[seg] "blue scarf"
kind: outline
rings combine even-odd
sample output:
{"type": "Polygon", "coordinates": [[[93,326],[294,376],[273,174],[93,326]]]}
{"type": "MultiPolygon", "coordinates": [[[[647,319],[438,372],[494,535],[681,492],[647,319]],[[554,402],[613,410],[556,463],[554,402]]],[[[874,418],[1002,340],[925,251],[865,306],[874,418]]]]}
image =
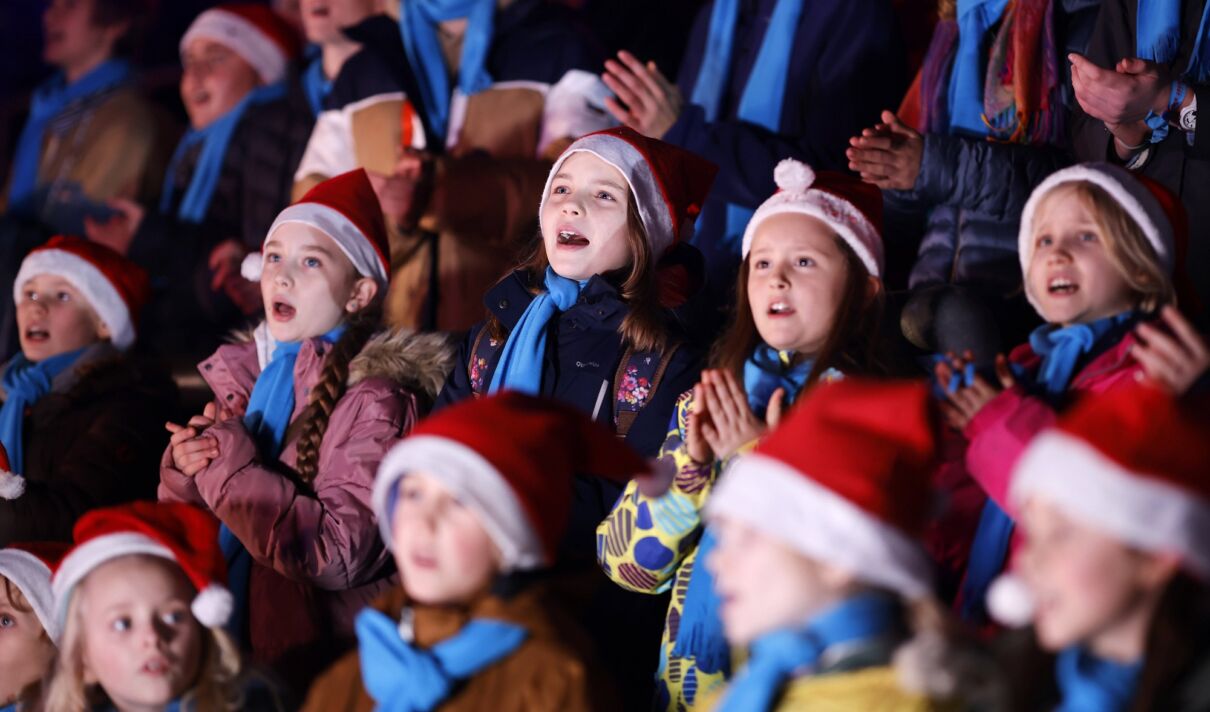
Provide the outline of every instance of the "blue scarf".
{"type": "Polygon", "coordinates": [[[365,609],[357,616],[355,626],[358,639],[362,679],[367,692],[377,703],[377,712],[425,712],[435,709],[450,696],[459,683],[514,652],[524,641],[528,634],[525,628],[503,621],[479,618],[469,621],[457,634],[425,650],[403,639],[396,621],[373,609],[365,609]]]}
{"type": "Polygon", "coordinates": [[[85,349],[77,350],[56,355],[36,363],[28,360],[21,352],[12,359],[3,374],[2,381],[6,394],[6,399],[0,410],[0,441],[7,452],[13,473],[20,475],[24,473],[23,430],[26,410],[51,391],[53,379],[73,365],[85,349]]]}
{"type": "Polygon", "coordinates": [[[850,598],[817,616],[803,627],[779,630],[762,637],[752,644],[748,664],[734,680],[718,708],[718,712],[760,712],[771,709],[785,683],[802,667],[816,667],[822,654],[830,647],[838,644],[872,639],[890,632],[896,624],[897,607],[893,599],[883,594],[867,593],[850,598]]]}
{"type": "Polygon", "coordinates": [[[69,86],[62,71],[41,84],[33,93],[29,115],[20,135],[13,159],[13,166],[9,192],[9,206],[16,206],[30,198],[36,187],[44,133],[47,124],[70,104],[81,99],[116,87],[128,81],[132,73],[130,65],[122,60],[107,60],[69,86]]]}
{"type": "Polygon", "coordinates": [[[229,143],[245,112],[249,106],[258,105],[279,99],[287,94],[285,81],[279,81],[253,90],[224,115],[202,129],[191,129],[182,137],[171,159],[162,189],[160,211],[166,214],[171,212],[178,167],[184,157],[194,145],[202,144],[189,184],[176,211],[177,218],[187,223],[199,223],[204,220],[220,176],[229,143]]]}
{"type": "MultiPolygon", "coordinates": [[[[803,0],[778,0],[766,30],[755,62],[746,81],[737,111],[737,118],[775,132],[779,132],[784,96],[798,26],[803,7],[803,0]]],[[[712,10],[703,60],[696,79],[690,101],[704,110],[706,120],[712,122],[719,120],[723,96],[728,85],[740,0],[716,0],[712,10]]],[[[738,254],[742,236],[754,210],[737,204],[727,204],[726,231],[722,240],[738,254]]]]}
{"type": "Polygon", "coordinates": [[[1134,695],[1142,668],[1142,661],[1130,664],[1121,664],[1096,657],[1083,648],[1073,646],[1060,653],[1056,662],[1056,674],[1063,701],[1055,712],[1121,712],[1128,707],[1134,695]]]}
{"type": "MultiPolygon", "coordinates": [[[[723,672],[730,676],[730,649],[725,640],[719,615],[720,601],[717,594],[713,576],[704,563],[717,542],[712,530],[707,527],[698,543],[696,558],[687,587],[673,654],[683,658],[692,658],[697,667],[707,673],[723,672]]],[[[786,393],[784,405],[789,406],[802,389],[814,365],[814,360],[808,359],[797,365],[792,365],[793,352],[777,351],[762,342],[744,365],[744,384],[750,407],[758,417],[764,418],[770,399],[777,388],[784,388],[786,393]]],[[[829,368],[829,373],[840,374],[829,368]]]]}
{"type": "MultiPolygon", "coordinates": [[[[1035,380],[1046,398],[1053,403],[1065,394],[1083,358],[1107,333],[1134,318],[1135,312],[1128,311],[1090,323],[1061,327],[1047,324],[1035,329],[1030,338],[1030,346],[1043,359],[1035,380]]],[[[962,586],[960,616],[967,622],[980,622],[985,619],[985,597],[992,582],[1002,571],[1007,558],[1015,524],[1006,512],[989,498],[983,508],[972,545],[966,578],[962,586]]]]}
{"type": "MultiPolygon", "coordinates": [[[[276,460],[280,454],[285,434],[294,410],[294,369],[303,341],[295,342],[277,342],[268,364],[258,377],[253,387],[243,421],[245,428],[257,443],[260,454],[267,459],[276,460]]],[[[238,538],[224,522],[219,530],[219,543],[228,565],[228,587],[236,601],[227,629],[238,640],[243,640],[244,621],[248,610],[248,588],[250,580],[252,557],[238,538]]],[[[321,337],[325,342],[336,343],[346,327],[342,323],[321,337]]]]}
{"type": "Polygon", "coordinates": [[[959,29],[958,46],[952,66],[947,102],[950,116],[950,133],[957,135],[968,135],[982,138],[988,135],[988,128],[983,119],[984,111],[985,68],[986,64],[984,39],[988,30],[999,21],[1008,5],[1008,0],[957,0],[957,20],[959,29]]]}
{"type": "Polygon", "coordinates": [[[332,89],[332,81],[324,77],[322,56],[316,56],[301,74],[300,78],[303,90],[313,114],[317,116],[322,112],[324,101],[332,89]]]}
{"type": "Polygon", "coordinates": [[[547,290],[534,297],[506,341],[487,392],[495,393],[503,389],[514,390],[533,395],[540,394],[549,322],[559,313],[565,311],[575,304],[583,287],[588,281],[579,282],[561,277],[547,266],[544,282],[547,290]]]}
{"type": "Polygon", "coordinates": [[[442,21],[468,18],[458,69],[458,88],[466,97],[489,88],[494,81],[485,67],[493,35],[495,7],[495,0],[408,0],[402,7],[400,26],[407,57],[416,74],[421,94],[421,103],[428,119],[429,128],[437,134],[443,144],[448,126],[452,91],[445,61],[437,34],[437,24],[442,21]]]}
{"type": "MultiPolygon", "coordinates": [[[[1182,0],[1138,0],[1135,56],[1161,64],[1171,64],[1179,48],[1182,34],[1182,0]]],[[[1210,31],[1210,3],[1204,9],[1188,64],[1181,76],[1195,84],[1204,84],[1210,77],[1210,43],[1206,40],[1210,31]]],[[[1149,112],[1146,121],[1152,130],[1151,143],[1157,143],[1167,136],[1169,127],[1167,121],[1161,116],[1149,112]]]]}
{"type": "MultiPolygon", "coordinates": [[[[191,699],[187,701],[176,699],[168,703],[162,712],[193,712],[196,708],[196,703],[191,699]]],[[[107,704],[93,708],[94,712],[117,712],[117,707],[107,704]]],[[[16,710],[16,706],[13,707],[0,709],[0,712],[6,712],[10,709],[16,710]]]]}

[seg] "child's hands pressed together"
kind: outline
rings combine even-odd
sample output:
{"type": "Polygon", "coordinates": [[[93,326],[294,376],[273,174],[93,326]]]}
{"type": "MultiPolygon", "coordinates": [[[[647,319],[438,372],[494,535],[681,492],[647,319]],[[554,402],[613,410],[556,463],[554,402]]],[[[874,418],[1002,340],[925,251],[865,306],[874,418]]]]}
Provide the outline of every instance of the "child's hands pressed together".
{"type": "Polygon", "coordinates": [[[730,372],[725,370],[707,370],[702,372],[702,379],[695,389],[695,405],[691,417],[687,443],[690,455],[695,461],[703,463],[730,457],[744,445],[763,436],[767,431],[776,427],[780,420],[785,394],[784,389],[777,389],[770,400],[765,421],[758,419],[751,410],[744,389],[730,372]]]}
{"type": "Polygon", "coordinates": [[[921,134],[905,124],[891,111],[882,111],[880,124],[862,131],[862,135],[849,139],[850,147],[846,151],[850,169],[859,173],[863,181],[873,184],[882,189],[909,190],[913,188],[921,168],[924,140],[921,134]]]}
{"type": "Polygon", "coordinates": [[[605,62],[606,72],[601,79],[618,96],[605,99],[606,107],[618,121],[649,137],[662,138],[675,123],[684,105],[683,97],[678,87],[664,76],[653,62],[644,63],[625,50],[618,52],[619,61],[611,59],[605,62]]]}
{"type": "Polygon", "coordinates": [[[174,467],[187,476],[191,477],[207,467],[212,460],[220,455],[215,438],[205,434],[204,430],[233,416],[226,408],[219,409],[213,402],[206,405],[202,414],[193,416],[185,426],[169,422],[164,425],[171,434],[170,444],[174,467]]]}
{"type": "Polygon", "coordinates": [[[976,372],[969,379],[971,385],[961,386],[961,378],[957,379],[957,385],[952,385],[955,375],[962,374],[970,368],[973,355],[968,351],[961,357],[949,353],[949,363],[942,361],[935,366],[935,376],[945,391],[947,402],[941,404],[942,412],[947,422],[958,431],[963,431],[973,418],[992,400],[1004,390],[1014,387],[1016,383],[1005,356],[998,355],[995,362],[996,375],[999,382],[996,386],[989,383],[976,372]]]}
{"type": "Polygon", "coordinates": [[[1140,341],[1132,349],[1132,355],[1142,366],[1144,371],[1149,378],[1176,395],[1182,395],[1202,376],[1210,369],[1210,347],[1203,338],[1175,307],[1169,305],[1162,308],[1161,317],[1169,333],[1148,322],[1141,322],[1135,331],[1140,341]]]}

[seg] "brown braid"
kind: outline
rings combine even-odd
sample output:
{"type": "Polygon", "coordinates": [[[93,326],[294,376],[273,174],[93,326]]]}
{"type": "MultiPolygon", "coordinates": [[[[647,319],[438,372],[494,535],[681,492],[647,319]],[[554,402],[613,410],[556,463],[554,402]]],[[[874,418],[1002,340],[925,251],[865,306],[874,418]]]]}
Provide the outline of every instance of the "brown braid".
{"type": "Polygon", "coordinates": [[[346,330],[332,348],[326,359],[319,380],[312,389],[307,409],[302,415],[302,421],[297,452],[296,471],[302,482],[310,485],[317,475],[320,447],[333,410],[345,391],[350,362],[361,352],[367,342],[380,326],[382,314],[380,306],[372,306],[350,317],[346,330]]]}

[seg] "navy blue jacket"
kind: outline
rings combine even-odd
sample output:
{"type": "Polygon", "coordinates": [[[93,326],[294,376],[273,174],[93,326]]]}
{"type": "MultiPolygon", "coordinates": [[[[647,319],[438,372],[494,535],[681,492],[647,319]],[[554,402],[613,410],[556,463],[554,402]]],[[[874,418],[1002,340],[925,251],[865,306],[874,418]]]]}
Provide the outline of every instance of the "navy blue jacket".
{"type": "MultiPolygon", "coordinates": [[[[783,87],[769,87],[770,91],[785,91],[779,133],[736,119],[739,102],[777,0],[741,0],[730,78],[717,121],[707,123],[703,108],[687,103],[678,120],[662,139],[697,153],[718,165],[720,170],[699,219],[692,243],[705,254],[709,297],[727,302],[740,259],[738,243],[729,248],[721,244],[725,226],[725,205],[731,202],[755,208],[774,192],[773,169],[780,160],[792,156],[819,169],[848,170],[844,153],[849,138],[877,122],[881,109],[894,108],[906,87],[904,54],[891,4],[886,0],[813,0],[806,2],[796,33],[791,67],[783,87]]],[[[690,100],[704,54],[713,2],[698,12],[677,80],[686,101],[690,100]]]]}

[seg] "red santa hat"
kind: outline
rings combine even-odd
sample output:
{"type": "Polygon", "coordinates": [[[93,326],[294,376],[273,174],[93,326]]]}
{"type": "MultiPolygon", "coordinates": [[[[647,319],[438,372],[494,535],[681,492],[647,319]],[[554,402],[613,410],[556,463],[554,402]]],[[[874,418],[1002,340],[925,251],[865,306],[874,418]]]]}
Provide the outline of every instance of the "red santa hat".
{"type": "Polygon", "coordinates": [[[418,472],[436,479],[478,514],[481,523],[502,554],[503,571],[534,569],[552,564],[570,515],[574,474],[591,474],[622,482],[649,469],[645,461],[617,438],[614,433],[567,405],[514,392],[506,392],[485,398],[466,401],[440,412],[422,423],[384,458],[377,475],[372,500],[384,541],[391,545],[393,537],[391,521],[394,495],[400,479],[418,472]]]}
{"type": "Polygon", "coordinates": [[[52,641],[58,642],[61,630],[54,616],[54,601],[51,583],[52,572],[68,549],[68,545],[64,543],[40,542],[36,543],[14,543],[0,550],[0,576],[5,578],[22,593],[52,641]]]}
{"type": "Polygon", "coordinates": [[[137,501],[129,504],[89,511],[79,519],[74,528],[74,545],[55,571],[52,583],[55,600],[55,616],[60,626],[64,623],[71,597],[76,586],[94,569],[116,558],[131,555],[155,556],[174,562],[179,566],[198,592],[191,604],[193,615],[206,627],[218,627],[227,623],[234,605],[232,594],[225,588],[226,562],[219,545],[219,524],[211,514],[191,504],[137,501]]]}
{"type": "MultiPolygon", "coordinates": [[[[1175,277],[1179,253],[1188,241],[1186,212],[1178,197],[1159,183],[1115,165],[1107,163],[1084,163],[1052,173],[1033,191],[1022,212],[1019,231],[1019,257],[1023,275],[1027,273],[1035,248],[1034,223],[1038,207],[1050,192],[1063,185],[1080,182],[1089,183],[1103,190],[1117,203],[1138,226],[1158,257],[1160,265],[1169,276],[1175,277]]],[[[1037,306],[1026,282],[1026,296],[1037,310],[1037,306]]]]}
{"type": "Polygon", "coordinates": [[[4,446],[0,443],[0,499],[9,500],[17,499],[23,495],[25,488],[24,478],[18,473],[13,473],[7,452],[4,446]]]}
{"type": "Polygon", "coordinates": [[[879,382],[849,379],[817,386],[751,454],[736,461],[722,476],[705,508],[708,520],[734,519],[790,545],[805,556],[849,571],[862,581],[915,598],[931,592],[931,566],[920,542],[931,507],[930,478],[936,454],[937,422],[935,407],[926,385],[914,382],[879,382]]]}
{"type": "MultiPolygon", "coordinates": [[[[280,213],[267,232],[265,242],[269,240],[279,226],[290,223],[304,224],[317,229],[330,237],[350,260],[359,274],[374,279],[384,292],[389,282],[390,268],[390,251],[386,226],[377,196],[364,169],[359,168],[324,181],[313,187],[297,202],[280,213]]],[[[263,270],[263,254],[251,253],[243,262],[241,273],[247,280],[258,281],[263,270]]]]}
{"type": "Polygon", "coordinates": [[[182,56],[191,40],[202,38],[221,44],[237,54],[256,71],[262,83],[271,85],[284,77],[288,63],[298,52],[300,41],[297,33],[284,18],[265,5],[245,3],[232,3],[218,6],[202,12],[192,23],[181,39],[179,49],[182,56]]]}
{"type": "Polygon", "coordinates": [[[658,259],[676,242],[690,240],[690,228],[701,210],[718,169],[714,164],[690,152],[668,143],[647,137],[627,127],[615,127],[583,136],[566,149],[555,162],[548,176],[539,208],[539,220],[553,181],[564,162],[575,153],[590,153],[617,169],[625,179],[634,198],[654,256],[658,259]]]}
{"type": "Polygon", "coordinates": [[[884,260],[884,250],[881,236],[882,224],[882,195],[879,189],[851,176],[833,172],[815,172],[809,165],[793,159],[784,159],[775,167],[774,178],[779,190],[757,209],[746,227],[742,241],[742,257],[746,258],[751,248],[756,230],[763,221],[775,215],[790,213],[805,215],[821,221],[838,234],[855,252],[871,275],[881,277],[884,260]]]}
{"type": "Polygon", "coordinates": [[[150,282],[147,274],[142,268],[105,246],[75,237],[57,236],[30,252],[23,261],[13,285],[14,301],[21,301],[24,284],[36,276],[45,274],[59,276],[67,281],[81,293],[109,330],[112,344],[119,349],[126,350],[135,343],[138,314],[150,297],[150,282]]]}

